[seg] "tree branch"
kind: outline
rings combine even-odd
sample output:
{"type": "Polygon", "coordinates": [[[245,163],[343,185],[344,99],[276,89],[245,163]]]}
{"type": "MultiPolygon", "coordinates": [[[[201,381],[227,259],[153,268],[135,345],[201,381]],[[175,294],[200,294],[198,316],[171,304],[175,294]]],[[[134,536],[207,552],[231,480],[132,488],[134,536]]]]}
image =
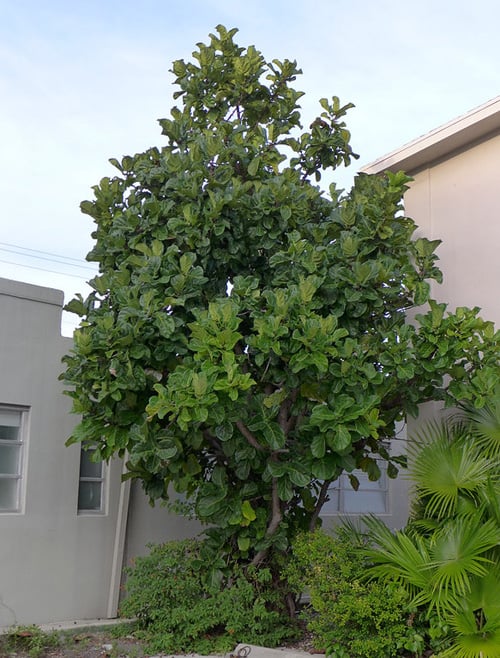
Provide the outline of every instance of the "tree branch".
{"type": "MultiPolygon", "coordinates": [[[[277,530],[282,520],[282,508],[280,499],[278,493],[278,479],[273,477],[272,484],[272,516],[266,531],[266,537],[271,537],[277,530]]],[[[266,548],[257,552],[251,563],[252,566],[258,566],[265,558],[270,548],[266,548]]]]}
{"type": "Polygon", "coordinates": [[[309,525],[309,529],[312,533],[315,530],[321,510],[325,502],[328,495],[328,489],[333,480],[326,480],[321,487],[319,495],[316,503],[315,508],[311,517],[309,525]]]}
{"type": "Polygon", "coordinates": [[[280,407],[279,415],[278,419],[280,425],[286,437],[294,427],[296,422],[296,417],[290,415],[290,411],[293,404],[296,400],[298,396],[298,389],[294,388],[290,393],[289,397],[283,401],[280,407]]]}
{"type": "Polygon", "coordinates": [[[250,430],[244,425],[242,421],[237,421],[236,424],[237,427],[241,433],[247,440],[252,447],[259,451],[264,451],[265,449],[257,440],[250,430]]]}

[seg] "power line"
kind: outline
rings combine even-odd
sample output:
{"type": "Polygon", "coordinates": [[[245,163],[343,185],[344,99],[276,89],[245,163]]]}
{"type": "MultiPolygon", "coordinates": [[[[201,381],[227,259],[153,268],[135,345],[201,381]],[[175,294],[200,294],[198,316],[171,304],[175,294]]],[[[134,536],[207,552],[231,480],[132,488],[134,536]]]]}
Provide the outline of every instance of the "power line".
{"type": "Polygon", "coordinates": [[[25,247],[18,245],[10,243],[0,241],[0,245],[16,249],[20,249],[24,251],[27,251],[42,254],[46,256],[51,256],[62,259],[67,260],[73,261],[78,263],[87,262],[82,259],[78,259],[42,250],[25,247]]]}
{"type": "MultiPolygon", "coordinates": [[[[95,269],[85,265],[82,265],[66,262],[62,260],[54,260],[54,258],[50,258],[33,254],[25,254],[24,252],[13,249],[5,248],[0,246],[0,251],[11,253],[22,256],[35,259],[47,261],[54,263],[62,264],[67,266],[74,267],[86,270],[90,272],[95,272],[95,269]]],[[[32,251],[36,251],[39,253],[47,253],[36,250],[30,250],[32,251]]],[[[53,256],[57,256],[54,253],[53,256]]],[[[75,259],[69,259],[72,260],[77,260],[75,259]]]]}
{"type": "Polygon", "coordinates": [[[62,272],[34,266],[24,264],[0,259],[0,263],[12,265],[20,267],[23,267],[35,270],[42,271],[62,276],[66,276],[86,281],[86,277],[79,275],[62,272]]]}

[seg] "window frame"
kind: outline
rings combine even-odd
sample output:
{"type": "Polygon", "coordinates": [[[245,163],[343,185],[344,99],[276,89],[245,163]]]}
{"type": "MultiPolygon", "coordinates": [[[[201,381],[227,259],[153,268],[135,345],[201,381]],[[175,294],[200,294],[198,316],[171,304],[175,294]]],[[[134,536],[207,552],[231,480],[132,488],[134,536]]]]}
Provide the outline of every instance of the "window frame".
{"type": "Polygon", "coordinates": [[[9,439],[0,439],[0,447],[17,447],[18,451],[16,473],[0,473],[0,482],[11,481],[15,480],[15,505],[11,507],[2,507],[0,501],[0,515],[7,514],[24,514],[27,452],[28,436],[28,428],[30,408],[24,405],[4,404],[3,402],[0,406],[0,414],[19,414],[19,425],[11,425],[18,428],[17,436],[15,440],[9,439]]]}
{"type": "Polygon", "coordinates": [[[94,476],[82,475],[82,458],[85,453],[91,453],[95,451],[97,447],[81,444],[80,450],[78,484],[77,507],[77,514],[81,516],[85,515],[102,516],[107,514],[107,484],[109,479],[108,474],[108,466],[104,460],[93,462],[100,465],[100,476],[94,476]],[[100,485],[100,502],[99,509],[80,507],[80,496],[82,484],[86,483],[95,483],[100,485]]]}
{"type": "MultiPolygon", "coordinates": [[[[372,455],[381,470],[381,475],[379,479],[373,482],[373,484],[380,484],[378,490],[372,487],[363,487],[363,479],[366,483],[367,474],[363,471],[359,469],[355,469],[350,473],[342,472],[338,479],[331,483],[328,490],[330,500],[323,505],[320,515],[326,518],[340,516],[355,516],[371,514],[378,516],[388,516],[392,515],[391,506],[390,485],[389,478],[387,474],[387,461],[376,455],[372,455]],[[363,511],[349,511],[346,507],[346,496],[349,495],[355,496],[359,493],[379,493],[383,499],[384,511],[378,511],[367,509],[363,511]],[[361,479],[359,489],[355,491],[349,480],[349,474],[361,479]],[[332,496],[338,496],[337,508],[328,510],[328,505],[332,500],[332,496]]],[[[393,437],[392,439],[383,441],[383,445],[388,452],[391,452],[393,437]]]]}
{"type": "Polygon", "coordinates": [[[379,484],[378,489],[374,488],[363,487],[363,481],[366,477],[366,473],[358,469],[354,470],[352,473],[355,477],[362,478],[358,490],[354,490],[350,483],[349,478],[347,473],[342,473],[337,480],[331,483],[328,491],[330,499],[323,507],[321,513],[321,517],[348,516],[353,516],[369,514],[373,514],[377,516],[383,516],[390,515],[390,510],[389,479],[385,468],[381,467],[381,476],[378,480],[373,482],[373,484],[379,484]],[[349,510],[349,503],[345,503],[348,495],[355,496],[362,493],[371,494],[378,494],[383,503],[383,510],[366,509],[362,510],[349,510]],[[328,505],[333,501],[333,496],[337,497],[337,501],[336,509],[328,509],[328,505]]]}

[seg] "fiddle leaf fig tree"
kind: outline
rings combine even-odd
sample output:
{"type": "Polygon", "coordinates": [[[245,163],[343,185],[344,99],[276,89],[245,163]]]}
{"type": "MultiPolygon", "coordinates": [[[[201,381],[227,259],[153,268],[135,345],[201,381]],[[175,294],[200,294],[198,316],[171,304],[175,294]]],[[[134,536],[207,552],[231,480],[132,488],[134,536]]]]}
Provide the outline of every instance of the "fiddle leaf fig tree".
{"type": "Polygon", "coordinates": [[[404,215],[401,200],[409,179],[402,173],[378,177],[359,174],[350,193],[339,193],[333,184],[326,193],[319,186],[322,173],[350,163],[354,156],[343,118],[350,106],[342,106],[337,98],[321,100],[320,116],[303,130],[294,82],[300,71],[291,60],[267,62],[255,47],[242,48],[234,42],[236,31],[219,26],[207,44],[199,43],[192,60],[173,63],[178,105],[160,123],[165,145],[112,162],[118,173],[94,186],[94,198],[80,207],[95,220],[95,246],[87,257],[100,265],[88,298],[77,297],[66,307],[82,316],[63,375],[76,411],[82,418],[71,439],[93,445],[99,458],[127,455],[129,476],[140,480],[151,499],[167,498],[172,489],[186,496],[199,520],[209,525],[209,541],[220,556],[256,566],[287,548],[296,530],[315,527],[329,487],[342,473],[363,469],[372,480],[380,477],[379,459],[387,460],[389,476],[395,476],[400,459],[386,451],[386,439],[393,436],[395,423],[426,400],[470,397],[482,401],[496,385],[499,340],[491,324],[478,318],[477,309],[447,313],[445,306],[429,300],[431,280],[441,281],[435,250],[440,242],[414,237],[415,223],[404,215]],[[430,309],[408,324],[407,311],[430,302],[430,309]]]}

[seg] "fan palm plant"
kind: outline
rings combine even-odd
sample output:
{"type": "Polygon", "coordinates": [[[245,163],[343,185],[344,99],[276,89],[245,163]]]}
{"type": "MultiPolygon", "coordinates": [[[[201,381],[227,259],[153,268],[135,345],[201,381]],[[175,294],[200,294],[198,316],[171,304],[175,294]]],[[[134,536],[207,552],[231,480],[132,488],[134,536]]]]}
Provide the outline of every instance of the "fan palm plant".
{"type": "Polygon", "coordinates": [[[453,637],[452,646],[439,656],[457,658],[500,658],[500,398],[481,410],[465,408],[460,418],[452,418],[440,423],[431,423],[411,445],[411,476],[415,485],[415,504],[413,516],[406,529],[393,533],[375,516],[365,519],[373,545],[365,550],[373,565],[370,570],[371,577],[395,580],[407,589],[416,605],[424,606],[428,613],[436,613],[451,630],[453,637]]]}

